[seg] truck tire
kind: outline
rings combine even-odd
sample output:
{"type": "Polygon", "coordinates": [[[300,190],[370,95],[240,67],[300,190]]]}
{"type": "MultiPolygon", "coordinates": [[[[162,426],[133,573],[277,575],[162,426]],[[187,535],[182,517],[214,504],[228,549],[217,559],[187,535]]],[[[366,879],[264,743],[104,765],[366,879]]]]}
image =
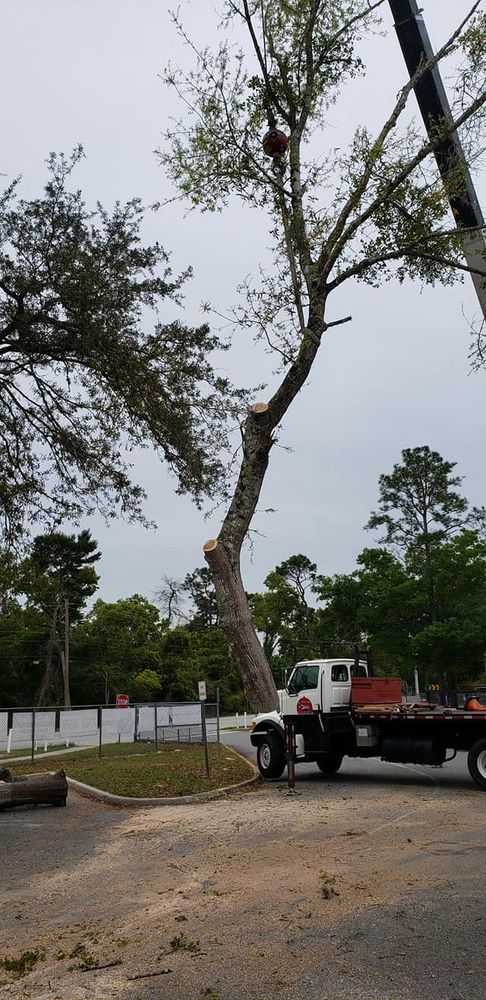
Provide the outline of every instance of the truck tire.
{"type": "Polygon", "coordinates": [[[317,766],[322,773],[326,775],[331,775],[337,772],[341,766],[343,759],[343,755],[336,753],[329,753],[321,756],[316,760],[317,766]]]}
{"type": "Polygon", "coordinates": [[[483,738],[477,741],[471,748],[468,754],[468,766],[470,774],[473,779],[482,789],[486,790],[486,739],[483,738]]]}
{"type": "Polygon", "coordinates": [[[257,760],[259,771],[263,778],[268,779],[276,779],[280,777],[285,769],[286,761],[283,740],[277,733],[268,733],[258,745],[257,754],[257,760]]]}

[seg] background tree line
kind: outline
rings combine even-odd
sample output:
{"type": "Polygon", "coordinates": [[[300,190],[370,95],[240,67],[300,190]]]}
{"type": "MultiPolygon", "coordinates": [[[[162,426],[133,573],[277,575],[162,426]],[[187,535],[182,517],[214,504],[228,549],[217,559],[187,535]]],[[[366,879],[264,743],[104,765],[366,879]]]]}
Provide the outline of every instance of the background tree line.
{"type": "MultiPolygon", "coordinates": [[[[293,554],[268,574],[261,592],[248,595],[254,624],[279,687],[287,670],[302,658],[353,654],[355,647],[370,644],[378,672],[399,674],[410,685],[417,667],[423,685],[433,682],[452,688],[472,688],[485,671],[486,629],[486,552],[484,509],[472,508],[458,490],[462,480],[454,474],[454,465],[426,446],[403,450],[401,462],[379,480],[379,503],[365,527],[384,533],[376,546],[363,549],[351,574],[319,575],[317,564],[304,554],[293,554]]],[[[76,536],[53,532],[35,538],[26,557],[17,560],[5,551],[1,557],[0,704],[5,705],[110,703],[120,690],[135,700],[190,700],[197,697],[197,680],[206,679],[211,699],[219,686],[224,710],[244,709],[246,698],[240,672],[222,628],[211,572],[207,567],[198,568],[179,581],[165,576],[153,602],[138,594],[111,603],[97,599],[89,611],[86,602],[96,594],[99,579],[94,566],[101,554],[87,530],[76,536]]]]}

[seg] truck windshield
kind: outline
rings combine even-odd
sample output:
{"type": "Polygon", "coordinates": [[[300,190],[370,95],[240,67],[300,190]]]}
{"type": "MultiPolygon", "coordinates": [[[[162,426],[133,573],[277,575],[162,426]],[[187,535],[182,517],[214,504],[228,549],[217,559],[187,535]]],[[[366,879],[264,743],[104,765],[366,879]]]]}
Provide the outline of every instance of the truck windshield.
{"type": "Polygon", "coordinates": [[[318,685],[319,675],[319,665],[304,664],[296,667],[289,681],[287,691],[291,694],[297,694],[303,690],[315,689],[318,685]]]}

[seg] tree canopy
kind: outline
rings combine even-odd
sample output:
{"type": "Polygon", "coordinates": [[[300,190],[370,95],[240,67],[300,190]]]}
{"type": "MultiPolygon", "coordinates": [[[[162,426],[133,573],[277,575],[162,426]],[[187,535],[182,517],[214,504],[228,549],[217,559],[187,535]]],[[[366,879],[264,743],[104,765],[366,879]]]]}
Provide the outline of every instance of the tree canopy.
{"type": "Polygon", "coordinates": [[[137,198],[110,211],[100,205],[89,209],[79,191],[69,189],[71,175],[83,152],[79,147],[69,158],[52,154],[48,162],[49,178],[42,198],[23,200],[17,179],[0,196],[0,516],[6,541],[16,540],[29,518],[50,525],[98,510],[106,517],[143,518],[143,492],[130,476],[130,451],[150,444],[177,478],[179,491],[190,491],[197,500],[222,482],[227,419],[235,412],[239,397],[211,364],[212,353],[226,346],[206,325],[191,329],[176,319],[165,321],[168,304],[174,312],[189,271],[172,278],[167,253],[160,244],[143,246],[142,231],[145,209],[137,198]]]}
{"type": "Polygon", "coordinates": [[[405,552],[420,547],[428,549],[436,542],[442,541],[467,525],[468,501],[456,491],[463,479],[452,474],[456,463],[449,463],[427,446],[402,450],[402,462],[394,465],[392,473],[381,475],[379,481],[380,494],[378,512],[373,512],[366,526],[370,530],[383,527],[386,533],[381,541],[388,545],[394,544],[405,552]]]}
{"type": "Polygon", "coordinates": [[[88,530],[83,530],[76,536],[54,531],[34,538],[30,553],[20,564],[19,571],[18,591],[26,597],[28,608],[36,611],[48,630],[45,669],[37,695],[37,703],[41,704],[56,697],[60,688],[59,672],[62,678],[64,705],[69,706],[71,702],[68,646],[70,624],[80,620],[88,599],[96,592],[99,578],[93,566],[101,556],[95,541],[88,530]]]}

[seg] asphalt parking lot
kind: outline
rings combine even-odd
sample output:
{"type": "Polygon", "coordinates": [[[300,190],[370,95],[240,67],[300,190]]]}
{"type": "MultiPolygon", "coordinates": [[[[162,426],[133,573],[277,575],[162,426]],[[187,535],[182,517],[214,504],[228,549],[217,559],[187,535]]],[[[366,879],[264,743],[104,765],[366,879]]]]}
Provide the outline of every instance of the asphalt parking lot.
{"type": "MultiPolygon", "coordinates": [[[[348,761],[336,778],[326,779],[312,766],[298,770],[297,795],[288,796],[285,780],[257,786],[246,794],[197,805],[136,810],[105,807],[71,794],[66,809],[25,809],[0,814],[3,871],[0,898],[0,957],[36,948],[43,958],[24,979],[3,984],[6,997],[45,1000],[107,1000],[112,997],[134,1000],[274,1000],[483,1000],[486,971],[484,953],[486,797],[470,780],[462,758],[441,769],[408,768],[367,761],[348,761]]],[[[231,741],[249,737],[230,733],[231,741]]]]}

